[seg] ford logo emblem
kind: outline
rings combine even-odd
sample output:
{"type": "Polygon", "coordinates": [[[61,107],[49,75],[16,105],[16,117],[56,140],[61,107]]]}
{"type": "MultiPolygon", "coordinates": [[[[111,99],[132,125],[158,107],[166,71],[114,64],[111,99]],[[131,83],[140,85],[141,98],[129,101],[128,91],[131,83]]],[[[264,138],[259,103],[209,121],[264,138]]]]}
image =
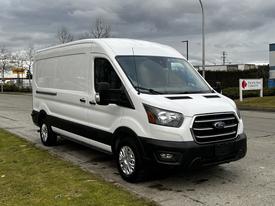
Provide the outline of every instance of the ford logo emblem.
{"type": "Polygon", "coordinates": [[[217,122],[216,122],[213,124],[214,128],[219,129],[223,129],[225,127],[225,123],[221,121],[217,122]]]}

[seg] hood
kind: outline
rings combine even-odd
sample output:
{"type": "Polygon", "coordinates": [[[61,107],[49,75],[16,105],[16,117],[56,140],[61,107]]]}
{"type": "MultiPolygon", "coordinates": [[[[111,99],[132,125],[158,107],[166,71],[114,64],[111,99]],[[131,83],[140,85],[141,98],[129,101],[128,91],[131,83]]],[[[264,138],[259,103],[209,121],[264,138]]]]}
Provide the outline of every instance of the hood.
{"type": "Polygon", "coordinates": [[[217,93],[208,93],[206,94],[188,94],[178,95],[180,94],[174,95],[158,95],[140,94],[143,103],[156,107],[181,113],[185,116],[189,116],[191,117],[198,114],[212,113],[227,112],[235,112],[236,107],[233,101],[222,95],[217,93]]]}

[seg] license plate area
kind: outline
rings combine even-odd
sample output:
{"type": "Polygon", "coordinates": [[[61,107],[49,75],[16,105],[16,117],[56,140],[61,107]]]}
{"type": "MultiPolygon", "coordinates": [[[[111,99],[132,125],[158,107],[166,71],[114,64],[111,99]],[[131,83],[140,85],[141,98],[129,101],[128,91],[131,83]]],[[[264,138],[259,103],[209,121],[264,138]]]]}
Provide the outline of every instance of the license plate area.
{"type": "Polygon", "coordinates": [[[224,143],[216,144],[215,147],[215,156],[224,156],[232,154],[234,151],[234,143],[230,142],[228,143],[224,143]]]}

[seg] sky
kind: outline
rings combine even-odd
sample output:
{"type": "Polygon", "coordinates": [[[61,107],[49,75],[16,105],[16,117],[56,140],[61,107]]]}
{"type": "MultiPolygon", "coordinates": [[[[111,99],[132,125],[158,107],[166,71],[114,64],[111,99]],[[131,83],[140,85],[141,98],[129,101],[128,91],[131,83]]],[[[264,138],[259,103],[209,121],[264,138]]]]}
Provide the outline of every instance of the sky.
{"type": "MultiPolygon", "coordinates": [[[[0,45],[4,46],[13,51],[25,49],[32,44],[38,49],[47,47],[51,45],[57,44],[56,32],[63,26],[69,29],[76,37],[88,30],[94,23],[97,18],[104,19],[105,22],[112,26],[112,37],[142,39],[167,44],[175,48],[185,56],[186,54],[186,45],[180,41],[189,40],[189,58],[192,63],[196,65],[201,64],[201,11],[199,0],[119,0],[0,0],[0,45]]],[[[222,64],[222,51],[226,52],[226,61],[231,64],[238,63],[268,63],[269,53],[269,43],[275,43],[275,1],[271,0],[202,0],[205,12],[206,52],[206,64],[222,64]]]]}

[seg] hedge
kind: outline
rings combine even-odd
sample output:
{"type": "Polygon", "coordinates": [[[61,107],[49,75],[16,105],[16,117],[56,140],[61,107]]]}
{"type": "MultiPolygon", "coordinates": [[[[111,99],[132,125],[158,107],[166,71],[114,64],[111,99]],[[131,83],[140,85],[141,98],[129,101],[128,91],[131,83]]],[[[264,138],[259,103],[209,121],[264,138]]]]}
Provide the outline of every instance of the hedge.
{"type": "MultiPolygon", "coordinates": [[[[232,99],[238,99],[239,97],[239,87],[230,87],[222,90],[222,94],[232,99]]],[[[260,93],[260,91],[243,91],[243,97],[259,97],[260,93]]],[[[264,96],[275,96],[275,88],[270,89],[266,88],[264,88],[264,96]]]]}
{"type": "Polygon", "coordinates": [[[3,92],[30,92],[32,91],[31,88],[25,88],[19,87],[14,84],[4,84],[3,90],[5,91],[3,92]]]}
{"type": "Polygon", "coordinates": [[[253,78],[263,78],[264,86],[265,87],[267,87],[269,76],[269,67],[268,65],[266,66],[259,66],[258,69],[253,69],[241,71],[237,70],[238,71],[206,71],[206,79],[211,86],[214,86],[216,82],[221,82],[221,87],[223,88],[234,87],[238,87],[239,85],[239,79],[242,78],[246,79],[253,78]]]}

